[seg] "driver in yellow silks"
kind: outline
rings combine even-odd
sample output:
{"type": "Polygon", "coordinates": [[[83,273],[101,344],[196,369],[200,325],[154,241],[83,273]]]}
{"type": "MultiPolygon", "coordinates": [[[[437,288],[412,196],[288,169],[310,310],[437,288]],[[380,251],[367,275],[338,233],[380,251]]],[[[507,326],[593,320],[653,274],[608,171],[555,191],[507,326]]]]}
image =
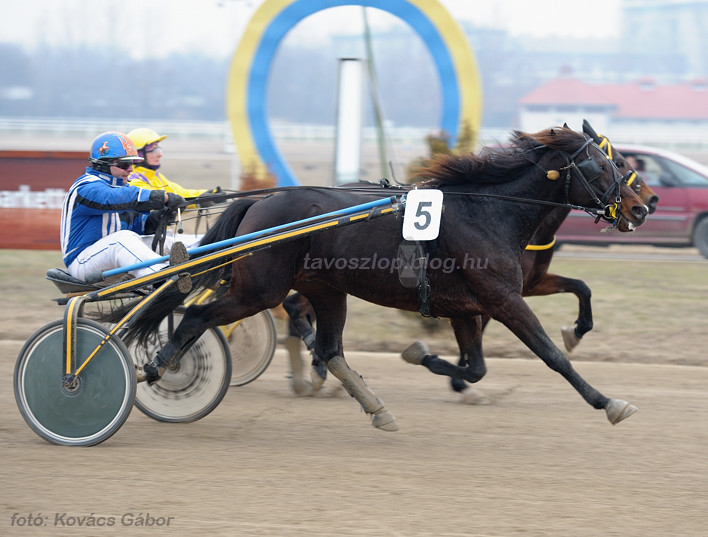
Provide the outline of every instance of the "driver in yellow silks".
{"type": "Polygon", "coordinates": [[[131,131],[126,135],[133,141],[138,153],[144,160],[135,168],[128,178],[129,186],[152,190],[161,190],[174,193],[186,199],[202,197],[207,198],[202,201],[196,200],[196,204],[187,208],[205,207],[213,205],[214,201],[208,199],[209,197],[221,192],[221,188],[217,186],[213,189],[187,189],[175,182],[169,180],[159,171],[162,155],[162,151],[158,143],[165,139],[167,135],[160,135],[150,128],[138,128],[131,131]]]}
{"type": "MultiPolygon", "coordinates": [[[[195,203],[187,206],[187,210],[212,206],[216,203],[213,195],[222,192],[219,186],[212,189],[187,189],[175,182],[168,180],[163,174],[158,171],[162,157],[162,151],[158,144],[168,136],[160,135],[150,128],[139,128],[131,131],[127,135],[136,147],[138,155],[145,159],[138,165],[134,166],[132,173],[128,176],[128,185],[147,190],[162,190],[166,192],[176,194],[186,199],[195,198],[195,203]]],[[[183,234],[180,229],[180,240],[189,248],[199,245],[202,234],[183,234]]]]}

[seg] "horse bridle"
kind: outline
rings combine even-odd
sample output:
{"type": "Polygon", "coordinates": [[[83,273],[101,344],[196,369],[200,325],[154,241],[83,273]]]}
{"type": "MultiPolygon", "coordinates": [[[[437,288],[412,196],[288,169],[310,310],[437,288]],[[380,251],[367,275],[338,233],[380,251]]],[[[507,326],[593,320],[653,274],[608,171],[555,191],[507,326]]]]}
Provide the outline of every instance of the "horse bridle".
{"type": "MultiPolygon", "coordinates": [[[[636,171],[632,169],[625,174],[623,178],[624,183],[629,187],[635,182],[633,189],[636,194],[640,194],[643,179],[636,171]]],[[[609,140],[606,136],[598,135],[601,140],[598,146],[601,149],[608,155],[609,159],[614,162],[613,149],[609,140]]]]}
{"type": "Polygon", "coordinates": [[[559,170],[566,170],[565,191],[565,202],[569,204],[569,191],[572,178],[571,171],[575,170],[581,184],[593,199],[598,208],[603,209],[603,213],[599,213],[593,209],[584,209],[590,214],[594,215],[598,220],[601,218],[616,225],[618,218],[617,210],[621,202],[621,185],[625,180],[608,154],[599,147],[591,138],[587,137],[583,145],[572,154],[561,152],[567,164],[559,170]],[[592,145],[605,155],[613,170],[614,180],[604,192],[592,183],[605,173],[602,168],[590,154],[589,149],[592,145]],[[584,151],[588,158],[577,161],[584,151]],[[614,194],[614,203],[608,202],[614,194]]]}

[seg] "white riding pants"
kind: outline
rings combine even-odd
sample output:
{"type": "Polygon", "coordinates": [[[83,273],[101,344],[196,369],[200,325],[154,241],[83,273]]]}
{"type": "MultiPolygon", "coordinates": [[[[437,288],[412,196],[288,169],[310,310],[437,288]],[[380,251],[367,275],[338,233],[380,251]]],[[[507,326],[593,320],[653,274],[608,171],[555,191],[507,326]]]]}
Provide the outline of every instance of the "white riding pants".
{"type": "MultiPolygon", "coordinates": [[[[86,276],[162,257],[151,249],[153,235],[142,236],[132,231],[122,230],[104,237],[83,250],[67,268],[68,272],[74,277],[84,281],[86,276]]],[[[136,277],[140,277],[154,273],[168,266],[168,262],[161,262],[156,264],[127,272],[136,277]]],[[[186,234],[179,236],[180,241],[184,242],[188,248],[198,244],[200,237],[186,234]]],[[[168,233],[164,245],[165,255],[168,255],[175,238],[174,234],[168,233]]]]}

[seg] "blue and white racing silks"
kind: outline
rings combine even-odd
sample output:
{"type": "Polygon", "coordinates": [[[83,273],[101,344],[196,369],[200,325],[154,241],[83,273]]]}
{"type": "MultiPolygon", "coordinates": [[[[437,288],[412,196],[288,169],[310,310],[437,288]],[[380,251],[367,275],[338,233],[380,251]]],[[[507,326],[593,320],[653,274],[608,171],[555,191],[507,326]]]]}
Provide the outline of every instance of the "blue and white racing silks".
{"type": "Polygon", "coordinates": [[[124,184],[122,179],[87,167],[85,173],[74,182],[65,198],[62,210],[61,229],[61,248],[65,264],[67,268],[82,250],[109,234],[126,229],[143,235],[146,220],[150,210],[164,208],[164,191],[142,189],[124,184]]]}

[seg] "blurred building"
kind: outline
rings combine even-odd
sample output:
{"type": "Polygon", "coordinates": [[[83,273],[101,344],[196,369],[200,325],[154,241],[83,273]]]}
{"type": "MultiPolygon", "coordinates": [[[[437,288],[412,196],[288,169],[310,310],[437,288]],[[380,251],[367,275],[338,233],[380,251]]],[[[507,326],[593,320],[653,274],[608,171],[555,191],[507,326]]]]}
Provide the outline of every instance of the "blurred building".
{"type": "Polygon", "coordinates": [[[572,128],[579,128],[583,119],[589,120],[594,127],[617,141],[706,147],[708,138],[708,32],[708,0],[622,0],[622,33],[616,49],[608,54],[597,51],[590,64],[581,56],[568,54],[564,64],[554,77],[545,80],[519,98],[517,109],[517,120],[519,129],[531,132],[567,122],[572,128]],[[604,76],[598,76],[597,59],[605,63],[604,76]]]}
{"type": "Polygon", "coordinates": [[[648,143],[653,141],[660,142],[671,140],[678,145],[705,145],[708,141],[708,79],[704,78],[678,83],[660,84],[648,77],[629,83],[592,83],[583,81],[568,74],[550,81],[531,92],[519,100],[519,119],[521,131],[535,132],[553,125],[561,125],[566,122],[573,128],[579,129],[583,119],[587,119],[597,131],[607,134],[615,141],[648,143]]]}
{"type": "Polygon", "coordinates": [[[708,77],[708,0],[624,0],[622,4],[622,30],[621,47],[623,72],[626,79],[635,79],[649,74],[658,81],[688,80],[698,77],[708,77]]]}

